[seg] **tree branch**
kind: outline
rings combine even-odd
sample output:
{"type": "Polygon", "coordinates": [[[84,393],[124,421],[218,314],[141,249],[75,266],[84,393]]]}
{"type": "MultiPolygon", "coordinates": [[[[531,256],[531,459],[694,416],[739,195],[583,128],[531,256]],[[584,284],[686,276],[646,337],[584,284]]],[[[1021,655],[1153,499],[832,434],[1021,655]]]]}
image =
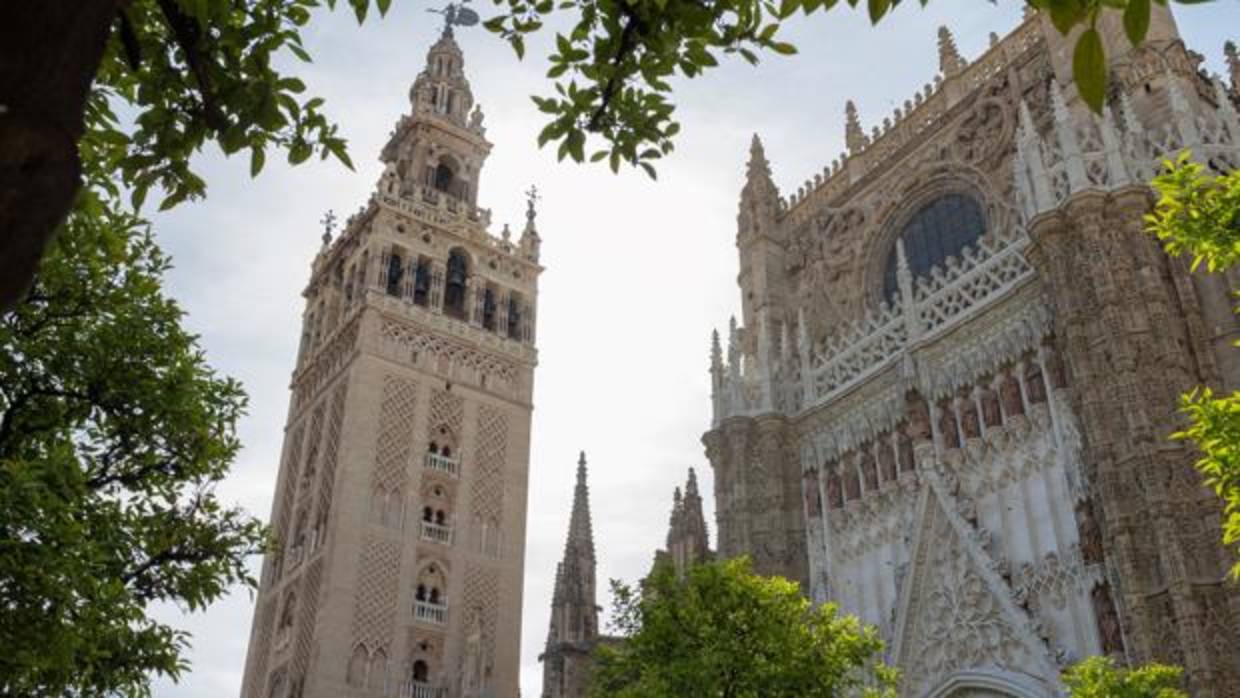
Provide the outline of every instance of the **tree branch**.
{"type": "Polygon", "coordinates": [[[619,67],[635,47],[636,35],[640,20],[623,2],[621,6],[627,20],[621,33],[619,47],[611,62],[612,66],[615,70],[604,85],[600,103],[590,118],[587,128],[592,131],[597,130],[614,97],[622,86],[624,81],[620,76],[619,67]]]}
{"type": "Polygon", "coordinates": [[[194,18],[184,14],[174,0],[158,0],[158,4],[179,46],[185,54],[186,60],[197,83],[203,103],[204,117],[207,124],[217,131],[222,131],[227,128],[228,124],[216,101],[213,84],[207,69],[207,63],[201,46],[203,34],[200,26],[194,18]]]}

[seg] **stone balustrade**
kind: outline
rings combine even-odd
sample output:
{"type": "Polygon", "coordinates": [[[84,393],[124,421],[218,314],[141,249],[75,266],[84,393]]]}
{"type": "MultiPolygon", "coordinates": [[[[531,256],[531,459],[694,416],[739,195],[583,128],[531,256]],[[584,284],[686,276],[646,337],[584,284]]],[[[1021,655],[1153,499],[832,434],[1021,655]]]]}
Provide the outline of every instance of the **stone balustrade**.
{"type": "Polygon", "coordinates": [[[444,473],[455,477],[459,477],[460,465],[458,460],[453,458],[434,453],[427,452],[424,458],[424,466],[429,469],[444,473]]]}

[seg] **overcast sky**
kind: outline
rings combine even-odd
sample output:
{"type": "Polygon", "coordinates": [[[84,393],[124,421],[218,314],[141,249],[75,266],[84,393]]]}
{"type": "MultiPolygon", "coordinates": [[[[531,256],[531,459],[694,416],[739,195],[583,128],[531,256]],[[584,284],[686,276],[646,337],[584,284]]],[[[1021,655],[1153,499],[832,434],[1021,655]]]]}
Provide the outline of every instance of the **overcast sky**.
{"type": "MultiPolygon", "coordinates": [[[[493,152],[481,175],[479,204],[493,209],[495,228],[523,222],[523,191],[535,183],[543,193],[538,216],[545,272],[541,278],[523,626],[522,694],[537,697],[541,689],[540,649],[545,638],[554,569],[564,545],[577,451],[587,451],[600,580],[642,576],[665,537],[673,487],[696,465],[706,493],[714,487],[700,438],[709,421],[708,334],[740,308],[736,287],[735,216],[750,136],[760,133],[781,190],[790,192],[842,151],[844,100],[856,100],[866,132],[937,72],[936,27],[949,24],[966,59],[981,54],[991,30],[1003,35],[1017,24],[1021,4],[1008,0],[936,0],[928,11],[906,2],[877,29],[848,8],[789,22],[787,35],[802,51],[792,58],[769,57],[756,69],[738,61],[679,87],[675,99],[683,129],[675,154],[660,165],[657,184],[635,171],[613,176],[605,167],[556,164],[553,151],[538,151],[534,139],[544,123],[527,96],[550,89],[544,78],[548,31],[532,43],[522,63],[505,44],[478,28],[457,31],[475,98],[483,107],[493,152]]],[[[247,156],[226,159],[211,149],[195,163],[209,184],[208,199],[154,217],[159,239],[176,263],[167,288],[182,304],[213,366],[245,383],[251,410],[240,426],[244,448],[221,495],[266,519],[270,512],[303,302],[300,296],[322,231],[318,222],[328,208],[345,217],[365,202],[381,172],[377,154],[398,117],[409,111],[408,91],[440,29],[426,2],[396,2],[387,18],[358,27],[349,11],[320,12],[304,37],[316,63],[297,69],[347,137],[356,172],[317,159],[293,169],[270,158],[265,172],[251,181],[247,156]]],[[[158,683],[159,698],[234,696],[239,692],[252,613],[251,595],[239,590],[201,614],[164,607],[159,615],[193,634],[192,671],[178,684],[158,683]]],[[[1222,72],[1222,41],[1240,38],[1240,4],[1232,0],[1176,9],[1182,34],[1216,72],[1222,72]]],[[[707,516],[713,539],[713,503],[707,495],[707,516]]]]}

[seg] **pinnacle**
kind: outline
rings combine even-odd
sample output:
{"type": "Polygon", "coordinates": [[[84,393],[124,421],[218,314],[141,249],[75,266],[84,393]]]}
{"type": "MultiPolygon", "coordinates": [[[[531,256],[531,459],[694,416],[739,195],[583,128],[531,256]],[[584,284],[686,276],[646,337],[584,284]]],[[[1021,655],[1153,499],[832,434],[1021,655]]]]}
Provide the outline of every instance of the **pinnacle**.
{"type": "Polygon", "coordinates": [[[965,62],[959,53],[950,30],[945,26],[940,26],[938,30],[938,42],[940,58],[940,70],[945,77],[952,77],[965,68],[965,62]]]}
{"type": "Polygon", "coordinates": [[[846,119],[845,130],[845,143],[850,152],[859,152],[865,145],[865,137],[858,116],[856,105],[852,100],[848,100],[845,105],[845,115],[846,119]]]}

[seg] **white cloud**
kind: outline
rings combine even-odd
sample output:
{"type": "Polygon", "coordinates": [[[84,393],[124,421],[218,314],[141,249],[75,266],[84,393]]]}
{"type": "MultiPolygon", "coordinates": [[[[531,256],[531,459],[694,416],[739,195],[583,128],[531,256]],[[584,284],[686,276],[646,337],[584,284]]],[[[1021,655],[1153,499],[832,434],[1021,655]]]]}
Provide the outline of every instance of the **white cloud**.
{"type": "MultiPolygon", "coordinates": [[[[542,124],[527,95],[547,90],[538,42],[520,64],[507,46],[478,29],[458,31],[476,98],[484,107],[494,152],[483,172],[480,201],[494,209],[495,221],[520,225],[524,208],[522,191],[535,182],[545,194],[538,218],[547,270],[542,279],[523,632],[523,696],[539,695],[542,671],[536,660],[545,636],[554,568],[564,544],[577,450],[589,452],[599,580],[642,576],[665,536],[672,488],[684,480],[686,467],[697,466],[705,493],[713,486],[699,439],[709,423],[708,333],[739,308],[734,244],[736,205],[751,133],[761,132],[778,181],[787,192],[828,163],[842,148],[843,102],[855,98],[867,130],[937,72],[936,26],[947,19],[965,56],[975,56],[986,46],[986,33],[1014,27],[1019,6],[943,0],[925,10],[903,5],[878,29],[847,8],[788,23],[789,37],[802,49],[799,57],[766,59],[757,69],[735,62],[701,79],[682,84],[676,96],[685,130],[674,156],[661,165],[658,184],[633,171],[615,177],[603,168],[560,164],[533,144],[542,124]]],[[[270,509],[302,307],[300,296],[321,231],[317,222],[328,207],[344,217],[365,201],[380,171],[376,156],[396,118],[408,109],[407,92],[437,31],[437,18],[410,4],[397,3],[388,19],[357,28],[347,11],[322,15],[307,39],[316,63],[301,69],[312,93],[320,94],[348,137],[357,172],[315,161],[293,169],[272,160],[257,181],[248,177],[248,160],[207,153],[198,162],[210,186],[209,199],[155,217],[160,240],[178,265],[170,277],[170,292],[182,302],[215,367],[244,381],[251,397],[251,411],[241,427],[245,448],[221,494],[266,518],[270,509]]],[[[178,686],[160,681],[155,695],[211,697],[238,693],[252,609],[248,594],[239,591],[199,615],[161,608],[160,614],[193,633],[192,671],[178,686]]],[[[1178,11],[1189,45],[1209,54],[1216,71],[1225,28],[1240,26],[1240,9],[1215,3],[1178,11]]]]}

